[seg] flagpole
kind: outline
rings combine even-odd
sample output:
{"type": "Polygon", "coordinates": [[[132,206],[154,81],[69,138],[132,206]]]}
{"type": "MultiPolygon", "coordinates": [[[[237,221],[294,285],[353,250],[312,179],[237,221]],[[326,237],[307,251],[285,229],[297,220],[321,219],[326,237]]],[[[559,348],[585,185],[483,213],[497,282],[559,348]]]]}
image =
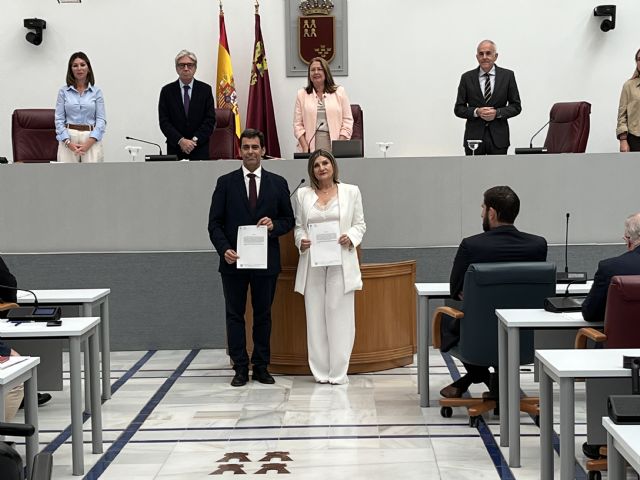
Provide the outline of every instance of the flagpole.
{"type": "Polygon", "coordinates": [[[223,8],[222,0],[219,0],[219,5],[220,15],[224,15],[223,8]]]}
{"type": "Polygon", "coordinates": [[[256,15],[259,14],[259,4],[258,0],[255,0],[255,13],[256,15]]]}

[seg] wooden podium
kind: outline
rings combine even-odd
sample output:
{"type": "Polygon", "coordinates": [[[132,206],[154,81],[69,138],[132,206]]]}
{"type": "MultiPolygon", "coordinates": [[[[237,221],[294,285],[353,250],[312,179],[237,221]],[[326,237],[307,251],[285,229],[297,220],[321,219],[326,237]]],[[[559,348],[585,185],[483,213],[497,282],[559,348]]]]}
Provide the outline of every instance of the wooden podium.
{"type": "MultiPolygon", "coordinates": [[[[361,265],[364,289],[355,293],[356,336],[348,373],[372,372],[411,364],[416,350],[416,314],[414,288],[416,269],[416,261],[368,264],[361,265]]],[[[298,255],[292,232],[280,238],[282,271],[278,278],[276,294],[272,308],[271,354],[270,372],[288,374],[310,374],[307,359],[306,320],[303,296],[294,292],[294,286],[298,255]]],[[[251,349],[251,311],[249,298],[247,308],[247,346],[251,349]]]]}

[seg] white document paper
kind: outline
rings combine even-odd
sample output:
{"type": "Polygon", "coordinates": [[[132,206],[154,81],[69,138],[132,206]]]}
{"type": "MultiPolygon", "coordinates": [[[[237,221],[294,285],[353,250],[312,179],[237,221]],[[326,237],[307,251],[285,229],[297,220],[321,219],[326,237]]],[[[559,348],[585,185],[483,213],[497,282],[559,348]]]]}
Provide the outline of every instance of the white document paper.
{"type": "Polygon", "coordinates": [[[340,234],[339,225],[339,221],[333,221],[319,223],[309,224],[309,231],[311,243],[310,251],[311,257],[311,267],[322,266],[342,265],[341,245],[338,242],[340,234]]]}
{"type": "Polygon", "coordinates": [[[267,269],[267,237],[268,231],[265,225],[258,226],[252,225],[240,226],[238,230],[237,243],[237,253],[239,257],[237,264],[237,269],[267,269]]]}

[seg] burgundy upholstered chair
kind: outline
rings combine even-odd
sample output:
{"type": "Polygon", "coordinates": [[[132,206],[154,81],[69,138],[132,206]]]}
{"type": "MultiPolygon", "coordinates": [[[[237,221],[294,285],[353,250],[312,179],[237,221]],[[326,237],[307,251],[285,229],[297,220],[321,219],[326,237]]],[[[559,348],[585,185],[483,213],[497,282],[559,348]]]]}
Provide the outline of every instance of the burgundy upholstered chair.
{"type": "Polygon", "coordinates": [[[216,108],[216,126],[210,138],[209,150],[210,158],[215,160],[222,159],[233,159],[237,158],[235,152],[236,133],[235,116],[231,110],[216,108]]]}
{"type": "Polygon", "coordinates": [[[12,133],[13,161],[27,163],[46,163],[57,160],[58,141],[56,139],[54,114],[54,109],[18,109],[13,111],[12,120],[12,133]]]}
{"type": "Polygon", "coordinates": [[[351,104],[351,109],[354,122],[353,124],[352,133],[351,139],[358,139],[362,141],[362,147],[360,156],[363,157],[364,155],[364,135],[363,116],[363,112],[359,104],[351,104]]]}
{"type": "MultiPolygon", "coordinates": [[[[640,275],[631,275],[627,276],[613,276],[608,290],[604,324],[604,333],[592,328],[583,328],[579,330],[576,339],[576,348],[586,348],[587,338],[598,343],[604,343],[604,348],[640,348],[640,324],[638,320],[640,316],[640,275]]],[[[587,461],[586,466],[589,472],[589,478],[592,478],[592,472],[607,470],[607,463],[606,454],[601,448],[601,454],[603,458],[587,461]]],[[[591,413],[587,409],[587,415],[594,415],[598,420],[607,413],[603,402],[602,410],[591,413]]],[[[588,398],[591,394],[591,385],[587,379],[586,393],[588,398]]],[[[602,384],[593,386],[597,390],[602,389],[602,384]]],[[[607,393],[621,393],[608,390],[607,393]]],[[[629,391],[632,386],[628,385],[629,391]]]]}
{"type": "Polygon", "coordinates": [[[604,348],[640,348],[640,309],[640,275],[630,275],[626,276],[613,276],[608,291],[605,315],[604,334],[592,328],[584,328],[579,331],[576,340],[577,348],[583,348],[587,337],[597,342],[604,342],[604,348]]]}
{"type": "Polygon", "coordinates": [[[568,102],[554,104],[550,112],[550,120],[548,132],[544,145],[548,153],[584,153],[586,149],[590,128],[590,122],[591,104],[587,102],[568,102]]]}

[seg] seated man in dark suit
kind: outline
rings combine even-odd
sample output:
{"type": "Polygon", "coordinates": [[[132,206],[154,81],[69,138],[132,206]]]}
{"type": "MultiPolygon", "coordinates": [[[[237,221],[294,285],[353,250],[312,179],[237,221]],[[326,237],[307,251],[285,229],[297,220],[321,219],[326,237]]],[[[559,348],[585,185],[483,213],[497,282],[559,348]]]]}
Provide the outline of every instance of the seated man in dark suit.
{"type": "Polygon", "coordinates": [[[179,79],[164,86],[161,91],[158,106],[160,127],[167,140],[167,155],[176,154],[180,159],[205,160],[210,158],[209,149],[210,137],[215,127],[216,121],[214,100],[211,86],[194,78],[197,67],[197,59],[195,54],[183,49],[175,58],[175,66],[179,79]]]}
{"type": "Polygon", "coordinates": [[[609,285],[613,276],[622,275],[640,275],[640,248],[636,248],[640,245],[640,212],[630,216],[626,219],[623,239],[625,240],[627,252],[619,256],[600,261],[594,277],[594,281],[590,291],[582,305],[582,315],[585,320],[595,322],[604,321],[605,310],[609,285]]]}
{"type": "MultiPolygon", "coordinates": [[[[544,238],[536,235],[520,232],[513,224],[519,212],[520,202],[516,193],[509,186],[496,186],[485,191],[481,216],[484,233],[479,234],[463,239],[457,251],[450,277],[450,290],[452,298],[462,300],[464,276],[469,266],[473,263],[546,261],[547,251],[547,244],[544,238]]],[[[485,383],[489,386],[491,377],[488,367],[473,365],[464,363],[467,373],[458,380],[442,389],[440,393],[443,397],[452,398],[460,397],[472,383],[485,383]]]]}
{"type": "MultiPolygon", "coordinates": [[[[619,256],[600,261],[595,275],[593,284],[582,306],[582,315],[585,320],[595,322],[604,321],[608,290],[612,277],[619,275],[640,275],[640,229],[640,212],[626,218],[623,238],[626,244],[627,252],[619,256]]],[[[582,447],[584,455],[593,459],[600,458],[599,448],[603,445],[585,442],[582,447]]],[[[606,409],[601,413],[606,415],[606,409]]]]}

